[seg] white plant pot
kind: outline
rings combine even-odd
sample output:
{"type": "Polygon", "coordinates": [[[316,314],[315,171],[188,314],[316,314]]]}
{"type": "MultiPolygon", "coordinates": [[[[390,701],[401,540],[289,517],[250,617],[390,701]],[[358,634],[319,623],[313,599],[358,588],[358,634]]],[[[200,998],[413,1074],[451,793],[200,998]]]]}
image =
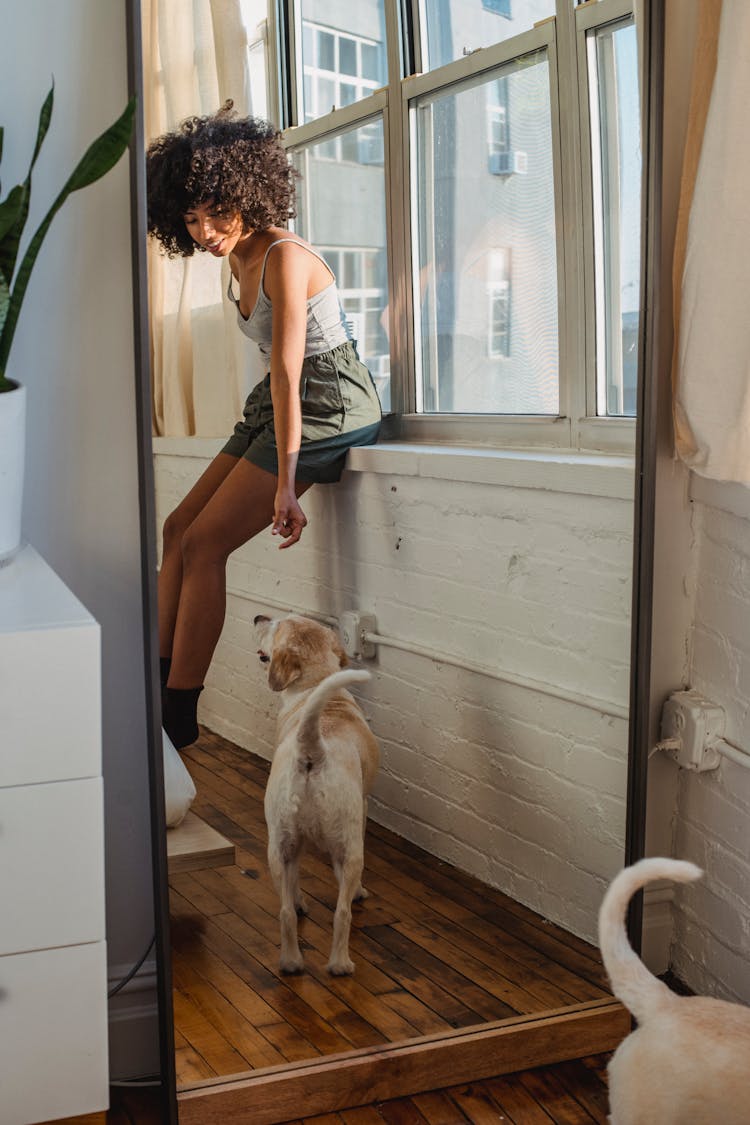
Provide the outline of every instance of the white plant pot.
{"type": "Polygon", "coordinates": [[[17,384],[12,390],[0,393],[0,564],[10,559],[19,549],[21,542],[21,522],[25,445],[26,388],[17,384]]]}

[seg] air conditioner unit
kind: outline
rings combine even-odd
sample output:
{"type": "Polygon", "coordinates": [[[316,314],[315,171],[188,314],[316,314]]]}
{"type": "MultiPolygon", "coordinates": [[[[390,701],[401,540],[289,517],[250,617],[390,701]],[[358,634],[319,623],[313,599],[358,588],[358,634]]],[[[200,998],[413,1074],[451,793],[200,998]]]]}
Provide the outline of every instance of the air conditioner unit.
{"type": "Polygon", "coordinates": [[[526,174],[528,170],[528,156],[526,152],[509,150],[502,152],[489,154],[489,170],[493,175],[505,176],[516,174],[526,174]]]}

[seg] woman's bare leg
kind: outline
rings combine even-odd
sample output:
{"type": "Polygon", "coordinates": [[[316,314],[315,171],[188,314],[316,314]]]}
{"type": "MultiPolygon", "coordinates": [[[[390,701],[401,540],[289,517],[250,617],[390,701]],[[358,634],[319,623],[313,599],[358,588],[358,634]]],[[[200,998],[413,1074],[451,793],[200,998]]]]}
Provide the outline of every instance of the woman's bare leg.
{"type": "MultiPolygon", "coordinates": [[[[172,658],[168,687],[174,689],[193,689],[202,685],[224,622],[226,594],[226,561],[231,553],[272,523],[278,480],[276,476],[259,468],[247,460],[240,459],[206,502],[183,535],[181,585],[171,654],[172,658]]],[[[305,482],[297,482],[295,489],[298,498],[311,486],[305,482]]]]}
{"type": "Polygon", "coordinates": [[[226,478],[237,465],[238,459],[226,453],[220,453],[211,463],[196,483],[177,507],[164,521],[162,559],[158,579],[158,623],[160,656],[164,658],[171,656],[182,581],[182,541],[186,531],[226,478]]]}

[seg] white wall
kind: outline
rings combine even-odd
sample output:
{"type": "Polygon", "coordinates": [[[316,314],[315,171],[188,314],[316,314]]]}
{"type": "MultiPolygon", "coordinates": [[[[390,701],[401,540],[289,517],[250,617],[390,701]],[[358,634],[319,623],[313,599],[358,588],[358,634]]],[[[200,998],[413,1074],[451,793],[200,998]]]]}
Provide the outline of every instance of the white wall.
{"type": "MultiPolygon", "coordinates": [[[[727,737],[750,751],[748,728],[750,564],[749,493],[740,486],[700,480],[674,459],[671,414],[672,302],[672,258],[698,13],[697,0],[666,0],[664,171],[662,190],[662,272],[659,302],[661,339],[653,649],[652,654],[652,739],[657,742],[661,705],[670,692],[688,686],[697,688],[727,709],[727,737]]],[[[657,754],[649,765],[647,852],[691,859],[706,869],[701,883],[674,891],[656,886],[646,897],[644,954],[654,970],[672,969],[694,991],[750,1001],[750,981],[747,969],[750,947],[750,771],[724,760],[718,771],[697,776],[678,769],[671,760],[657,754]]]]}
{"type": "MultiPolygon", "coordinates": [[[[350,608],[375,614],[377,633],[549,686],[560,698],[381,645],[363,699],[384,756],[370,811],[376,820],[590,939],[604,883],[623,863],[627,736],[626,709],[628,699],[632,536],[632,466],[624,459],[596,458],[587,465],[565,455],[488,454],[378,447],[353,452],[341,485],[314,488],[302,502],[310,523],[299,546],[280,552],[270,534],[261,536],[230,559],[227,623],[201,701],[200,718],[211,728],[270,758],[278,700],[267,688],[251,625],[254,615],[277,605],[333,617],[350,608]]],[[[176,505],[221,443],[198,439],[155,440],[158,522],[176,505]]]]}
{"type": "MultiPolygon", "coordinates": [[[[699,775],[680,770],[674,854],[699,864],[705,871],[704,879],[676,894],[675,927],[672,958],[674,971],[696,991],[750,1002],[750,770],[723,758],[718,770],[699,775]]],[[[747,751],[750,764],[750,491],[742,486],[712,482],[693,477],[691,484],[696,570],[695,611],[691,636],[691,685],[725,708],[727,718],[726,739],[747,751]]]]}
{"type": "MultiPolygon", "coordinates": [[[[25,383],[28,390],[27,476],[24,505],[24,533],[101,624],[103,651],[103,743],[106,823],[107,933],[111,979],[138,960],[153,933],[146,748],[131,285],[128,157],[104,179],[71,198],[54,221],[33,274],[11,356],[9,375],[25,383]]],[[[88,144],[122,112],[127,101],[125,5],[88,0],[29,0],[22,4],[1,0],[0,12],[5,33],[0,40],[0,100],[5,136],[2,170],[3,195],[25,175],[35,138],[39,110],[54,75],[55,103],[51,127],[35,170],[29,237],[88,144]]],[[[114,1075],[153,1071],[158,1065],[152,980],[144,993],[120,994],[112,1012],[135,1003],[139,1017],[138,1051],[128,1054],[117,1027],[111,1043],[114,1075]]]]}

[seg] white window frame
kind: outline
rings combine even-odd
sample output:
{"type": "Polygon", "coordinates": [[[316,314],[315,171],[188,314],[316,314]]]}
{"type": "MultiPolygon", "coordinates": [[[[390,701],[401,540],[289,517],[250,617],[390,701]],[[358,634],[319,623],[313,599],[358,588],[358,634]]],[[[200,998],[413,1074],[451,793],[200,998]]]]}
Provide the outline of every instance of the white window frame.
{"type": "Polygon", "coordinates": [[[600,0],[576,8],[571,0],[556,0],[556,17],[544,20],[530,30],[428,72],[419,73],[422,39],[421,0],[404,0],[410,7],[413,41],[405,46],[399,0],[385,0],[387,85],[361,100],[299,125],[296,88],[302,82],[301,51],[297,50],[295,28],[301,29],[301,0],[288,0],[294,17],[290,27],[292,94],[284,140],[290,150],[309,146],[382,117],[385,143],[385,189],[390,307],[399,309],[399,317],[391,317],[391,409],[384,435],[402,440],[512,448],[538,446],[632,453],[635,440],[635,419],[596,416],[596,361],[592,352],[594,235],[591,196],[591,166],[585,32],[591,27],[619,20],[632,13],[633,0],[600,0]],[[546,51],[549,64],[558,274],[559,376],[559,416],[421,414],[417,410],[420,369],[415,343],[413,294],[418,283],[415,266],[414,169],[411,164],[413,101],[422,94],[444,90],[538,50],[546,51]],[[418,73],[400,77],[408,46],[418,73]]]}
{"type": "MultiPolygon", "coordinates": [[[[593,99],[589,79],[587,34],[601,28],[621,24],[632,16],[632,4],[625,0],[610,0],[605,4],[598,4],[576,11],[576,33],[579,62],[579,97],[581,106],[582,156],[583,180],[594,185],[594,191],[585,194],[583,200],[584,228],[587,245],[593,246],[593,251],[586,256],[584,283],[589,306],[596,309],[596,315],[587,317],[585,346],[587,370],[591,375],[587,383],[587,413],[592,417],[596,415],[600,395],[604,394],[606,379],[606,365],[614,361],[597,334],[597,320],[605,318],[609,312],[603,287],[598,281],[595,268],[596,254],[603,239],[603,232],[598,230],[595,196],[598,192],[598,172],[591,154],[600,152],[598,126],[599,122],[591,107],[593,99]]],[[[620,420],[615,418],[600,418],[606,425],[620,420]]],[[[621,363],[619,353],[614,362],[621,363]]]]}

